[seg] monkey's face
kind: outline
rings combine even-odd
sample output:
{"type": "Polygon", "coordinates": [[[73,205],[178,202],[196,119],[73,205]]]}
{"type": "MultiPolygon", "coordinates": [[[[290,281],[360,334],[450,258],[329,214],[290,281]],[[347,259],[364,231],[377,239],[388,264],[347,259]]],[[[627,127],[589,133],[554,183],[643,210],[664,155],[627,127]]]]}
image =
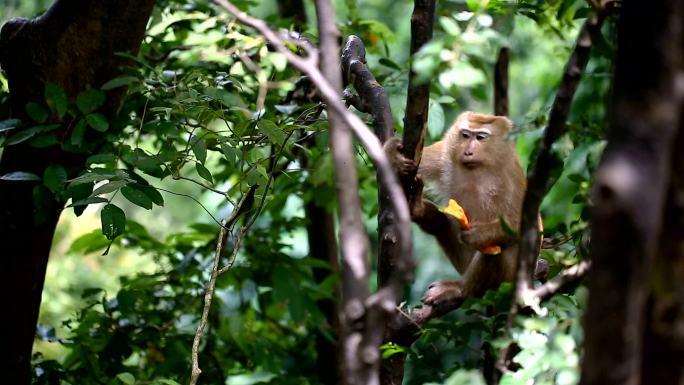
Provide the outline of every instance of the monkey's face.
{"type": "Polygon", "coordinates": [[[474,169],[492,164],[494,159],[492,157],[494,154],[487,150],[492,141],[496,140],[491,129],[486,127],[473,128],[469,127],[459,128],[458,137],[458,151],[457,156],[459,157],[458,161],[467,169],[474,169]]]}
{"type": "Polygon", "coordinates": [[[445,137],[452,161],[456,166],[469,170],[497,167],[501,162],[505,162],[508,157],[506,153],[510,151],[511,144],[506,142],[505,137],[511,126],[511,122],[505,117],[488,115],[469,112],[464,112],[457,119],[450,129],[445,137]]]}

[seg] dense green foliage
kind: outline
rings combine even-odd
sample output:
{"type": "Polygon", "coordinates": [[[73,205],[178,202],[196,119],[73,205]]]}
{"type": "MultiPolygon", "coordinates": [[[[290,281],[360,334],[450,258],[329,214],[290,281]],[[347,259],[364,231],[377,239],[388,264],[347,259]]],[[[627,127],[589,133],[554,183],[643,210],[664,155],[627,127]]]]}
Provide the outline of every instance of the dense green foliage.
{"type": "MultiPolygon", "coordinates": [[[[311,203],[334,211],[335,196],[325,114],[318,103],[296,104],[291,95],[299,74],[288,67],[283,55],[269,51],[265,40],[204,1],[188,5],[161,1],[141,50],[123,75],[70,101],[59,86],[46,84],[45,99],[26,106],[30,122],[0,119],[3,147],[26,141],[37,147],[60,146],[65,151],[90,154],[87,173],[68,181],[64,167],[55,163],[41,175],[16,173],[2,178],[43,180],[33,193],[39,205],[68,204],[66,221],[96,207],[102,227],[53,252],[54,263],[67,263],[56,254],[71,254],[67,281],[53,287],[48,274],[39,337],[35,359],[35,384],[173,384],[187,382],[190,372],[190,350],[214,256],[220,221],[230,214],[242,195],[254,187],[255,198],[235,224],[221,265],[232,267],[219,277],[208,327],[201,346],[202,382],[216,384],[318,384],[316,339],[332,339],[330,317],[320,308],[321,301],[335,298],[336,277],[326,263],[308,252],[304,205],[311,203]],[[116,117],[108,119],[97,111],[106,101],[105,91],[127,85],[130,91],[116,117]],[[123,253],[145,263],[145,271],[121,270],[111,259],[123,253]],[[60,294],[49,290],[72,288],[74,305],[51,308],[60,294]],[[73,119],[72,129],[63,137],[54,136],[55,119],[73,119]],[[102,266],[101,272],[82,271],[83,257],[102,266]],[[127,271],[117,286],[110,280],[127,271]],[[84,274],[107,276],[105,283],[84,274]]],[[[511,47],[511,118],[515,121],[518,149],[525,165],[533,155],[579,24],[588,10],[583,0],[535,1],[467,0],[439,2],[435,38],[416,58],[413,66],[425,80],[432,79],[429,128],[430,141],[437,139],[457,114],[466,109],[491,112],[492,69],[499,46],[511,47]]],[[[541,305],[534,314],[519,317],[511,335],[503,335],[512,285],[506,284],[497,292],[467,303],[455,313],[424,328],[420,340],[410,349],[406,383],[477,384],[486,355],[491,357],[512,338],[522,350],[514,359],[521,369],[504,377],[504,384],[577,384],[582,337],[580,318],[586,292],[581,285],[541,305]]],[[[543,251],[553,274],[583,258],[589,181],[601,151],[612,55],[613,25],[608,23],[580,86],[569,122],[570,132],[555,146],[557,183],[544,202],[545,236],[556,239],[556,248],[543,251]]],[[[411,1],[348,0],[335,2],[343,35],[357,34],[366,42],[371,69],[390,95],[395,125],[400,132],[405,105],[411,1]]],[[[431,238],[416,235],[419,270],[408,302],[414,305],[430,281],[455,274],[431,238]]],[[[358,148],[358,162],[363,210],[369,235],[375,237],[376,192],[375,175],[363,150],[358,148]]],[[[265,18],[270,26],[294,30],[292,22],[272,13],[273,4],[243,1],[235,3],[265,18]]],[[[316,27],[310,22],[301,33],[316,43],[316,27]]],[[[0,77],[4,86],[0,99],[6,105],[6,81],[0,77]]]]}

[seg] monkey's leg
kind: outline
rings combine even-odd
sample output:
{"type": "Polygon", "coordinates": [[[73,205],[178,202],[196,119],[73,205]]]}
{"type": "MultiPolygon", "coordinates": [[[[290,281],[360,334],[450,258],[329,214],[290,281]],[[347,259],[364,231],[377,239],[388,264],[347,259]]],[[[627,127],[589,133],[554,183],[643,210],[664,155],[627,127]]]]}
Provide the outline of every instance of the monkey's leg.
{"type": "Polygon", "coordinates": [[[463,291],[463,282],[459,280],[455,280],[453,281],[440,281],[432,283],[428,288],[421,300],[425,305],[428,305],[434,308],[447,308],[452,309],[462,303],[465,298],[463,291]]]}

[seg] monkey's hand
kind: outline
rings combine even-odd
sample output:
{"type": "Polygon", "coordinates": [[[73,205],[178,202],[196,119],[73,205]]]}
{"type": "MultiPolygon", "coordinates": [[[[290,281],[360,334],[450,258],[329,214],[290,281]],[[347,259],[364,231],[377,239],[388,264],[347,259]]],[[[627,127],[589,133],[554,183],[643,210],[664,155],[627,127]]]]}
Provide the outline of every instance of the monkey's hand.
{"type": "Polygon", "coordinates": [[[463,286],[461,281],[439,281],[431,284],[421,300],[426,305],[436,308],[454,308],[464,301],[463,286]]]}
{"type": "Polygon", "coordinates": [[[463,229],[461,232],[461,240],[465,243],[473,246],[478,249],[485,248],[494,245],[505,245],[509,244],[515,240],[513,236],[507,234],[503,229],[499,220],[487,223],[483,222],[479,222],[471,223],[470,229],[463,229]]]}
{"type": "Polygon", "coordinates": [[[416,174],[419,165],[412,159],[406,158],[401,151],[403,148],[403,144],[398,137],[392,137],[385,142],[383,148],[392,166],[401,177],[412,176],[416,174]]]}
{"type": "Polygon", "coordinates": [[[424,185],[421,175],[416,175],[414,182],[415,193],[411,195],[409,202],[409,207],[412,219],[419,222],[420,221],[428,216],[428,208],[423,198],[423,191],[424,185]]]}

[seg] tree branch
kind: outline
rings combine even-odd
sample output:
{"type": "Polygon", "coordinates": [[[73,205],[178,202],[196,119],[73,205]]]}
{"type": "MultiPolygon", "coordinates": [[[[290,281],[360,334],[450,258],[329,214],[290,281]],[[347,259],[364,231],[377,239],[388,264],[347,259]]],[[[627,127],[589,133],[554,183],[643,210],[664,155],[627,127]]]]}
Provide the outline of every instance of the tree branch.
{"type": "Polygon", "coordinates": [[[509,112],[508,85],[509,87],[509,49],[506,47],[502,47],[499,51],[494,71],[494,114],[500,116],[508,116],[509,112]]]}
{"type": "Polygon", "coordinates": [[[206,326],[215,290],[216,280],[219,275],[219,269],[221,257],[225,250],[226,240],[230,232],[230,229],[241,213],[243,213],[246,202],[253,201],[256,186],[252,186],[243,196],[240,201],[229,216],[222,223],[219,233],[210,279],[207,285],[204,297],[204,305],[202,315],[193,340],[191,357],[192,359],[192,365],[190,385],[196,385],[199,377],[202,372],[199,366],[199,347],[204,330],[206,326]]]}
{"type": "Polygon", "coordinates": [[[325,77],[317,67],[317,50],[296,40],[291,42],[303,47],[308,56],[303,57],[296,55],[285,46],[283,39],[269,28],[263,21],[250,17],[225,0],[214,1],[235,16],[238,22],[256,29],[279,52],[286,56],[290,64],[307,75],[319,90],[327,106],[330,122],[335,163],[344,166],[336,168],[340,210],[341,230],[353,231],[341,235],[345,268],[345,304],[343,310],[344,322],[355,330],[348,329],[344,330],[345,358],[348,366],[349,383],[371,383],[376,382],[380,356],[378,348],[382,340],[385,316],[393,311],[403,284],[411,274],[413,265],[411,256],[410,220],[407,204],[392,168],[384,153],[379,141],[358,117],[347,110],[341,100],[341,81],[337,84],[338,70],[336,41],[337,35],[332,8],[328,0],[320,0],[316,2],[318,12],[321,43],[321,67],[329,71],[325,77]],[[398,262],[392,284],[371,296],[367,295],[367,281],[363,285],[363,278],[368,276],[365,235],[354,230],[360,222],[360,216],[355,176],[353,169],[354,158],[349,159],[350,152],[344,150],[351,147],[351,139],[345,132],[345,126],[350,127],[364,146],[377,168],[381,183],[391,196],[391,204],[396,216],[401,258],[398,262]],[[344,190],[353,192],[345,194],[344,190]],[[356,382],[356,378],[364,380],[356,382]]]}
{"type": "Polygon", "coordinates": [[[607,15],[605,9],[589,15],[579,33],[575,48],[568,61],[552,107],[547,127],[536,159],[527,178],[527,189],[523,203],[522,215],[520,229],[519,253],[516,283],[516,298],[509,319],[515,316],[517,304],[525,297],[527,291],[531,290],[533,273],[541,239],[539,230],[538,217],[541,201],[556,180],[550,180],[553,163],[552,144],[566,132],[566,123],[573,97],[589,58],[589,54],[593,43],[600,34],[601,25],[607,15]]]}
{"type": "MultiPolygon", "coordinates": [[[[293,67],[306,74],[319,90],[323,99],[330,108],[340,115],[343,120],[352,130],[363,145],[378,171],[380,181],[387,189],[391,198],[391,204],[397,218],[398,233],[399,237],[397,241],[400,245],[402,258],[397,268],[402,279],[406,279],[411,275],[413,264],[411,256],[410,217],[407,204],[396,176],[386,156],[378,139],[359,117],[347,110],[345,106],[340,99],[341,95],[335,91],[319,70],[317,66],[316,49],[306,45],[307,57],[302,57],[295,54],[286,47],[282,38],[274,32],[261,20],[253,18],[241,11],[230,2],[226,0],[214,0],[231,14],[242,24],[254,28],[266,38],[278,52],[282,53],[293,67]]],[[[303,45],[297,41],[291,41],[296,44],[303,45]]]]}
{"type": "Polygon", "coordinates": [[[409,73],[406,107],[404,119],[403,148],[402,152],[408,158],[412,158],[419,164],[422,154],[422,150],[427,129],[430,83],[417,84],[415,71],[412,70],[413,58],[418,51],[432,38],[435,12],[435,0],[415,0],[413,12],[411,18],[411,28],[410,59],[411,69],[409,73]]]}
{"type": "Polygon", "coordinates": [[[586,260],[564,270],[553,278],[537,288],[531,290],[531,295],[539,299],[540,302],[550,298],[559,291],[568,285],[576,282],[582,279],[589,271],[591,267],[591,261],[586,260]]]}

